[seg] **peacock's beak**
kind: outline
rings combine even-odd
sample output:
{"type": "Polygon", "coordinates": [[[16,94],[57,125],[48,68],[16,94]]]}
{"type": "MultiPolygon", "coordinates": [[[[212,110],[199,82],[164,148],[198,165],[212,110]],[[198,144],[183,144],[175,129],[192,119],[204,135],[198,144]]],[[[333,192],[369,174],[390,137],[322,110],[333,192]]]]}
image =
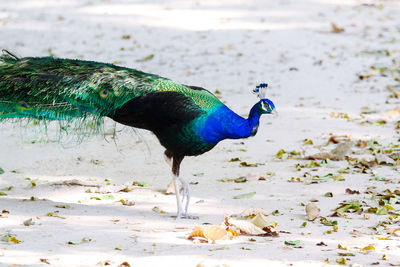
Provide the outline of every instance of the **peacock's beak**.
{"type": "Polygon", "coordinates": [[[273,109],[270,114],[273,115],[274,118],[277,118],[278,117],[278,113],[276,109],[273,109]]]}

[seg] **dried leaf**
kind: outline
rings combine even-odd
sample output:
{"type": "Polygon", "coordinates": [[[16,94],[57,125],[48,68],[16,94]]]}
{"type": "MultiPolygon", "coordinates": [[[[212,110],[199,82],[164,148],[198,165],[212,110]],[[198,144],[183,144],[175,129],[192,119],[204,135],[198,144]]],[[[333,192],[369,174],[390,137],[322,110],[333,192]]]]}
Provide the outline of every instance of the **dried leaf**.
{"type": "Polygon", "coordinates": [[[337,161],[339,160],[343,160],[347,154],[351,151],[351,148],[353,144],[352,142],[345,142],[343,143],[338,143],[336,147],[329,152],[324,152],[318,153],[305,157],[305,159],[316,160],[323,160],[327,159],[337,161]]]}
{"type": "Polygon", "coordinates": [[[193,231],[189,234],[188,239],[192,239],[197,237],[200,238],[204,238],[207,242],[211,243],[215,243],[216,240],[219,240],[227,236],[227,231],[224,229],[218,226],[212,225],[214,226],[196,226],[193,231]]]}
{"type": "Polygon", "coordinates": [[[386,155],[382,154],[377,154],[375,157],[376,162],[381,165],[382,164],[393,165],[397,164],[396,163],[393,159],[386,155]]]}
{"type": "Polygon", "coordinates": [[[337,263],[342,265],[346,265],[347,263],[346,259],[342,257],[343,258],[336,259],[336,261],[337,263]]]}
{"type": "Polygon", "coordinates": [[[87,243],[92,241],[92,239],[84,237],[85,238],[80,239],[82,240],[74,241],[68,241],[67,244],[70,245],[78,245],[83,243],[87,243]]]}
{"type": "Polygon", "coordinates": [[[122,199],[118,201],[122,203],[122,205],[130,206],[134,206],[136,203],[133,201],[125,199],[122,199]]]}
{"type": "Polygon", "coordinates": [[[367,246],[361,249],[363,251],[375,251],[375,247],[371,245],[370,245],[368,246],[367,246]]]}
{"type": "Polygon", "coordinates": [[[359,194],[361,193],[357,190],[353,190],[349,188],[346,188],[345,192],[347,193],[345,194],[359,194]]]}
{"type": "Polygon", "coordinates": [[[152,211],[162,214],[167,213],[163,210],[159,208],[161,207],[156,206],[152,208],[152,211]]]}
{"type": "Polygon", "coordinates": [[[64,217],[57,214],[59,213],[55,212],[50,212],[45,215],[49,217],[54,217],[62,219],[67,219],[64,217]]]}
{"type": "Polygon", "coordinates": [[[23,225],[28,226],[34,225],[36,223],[32,221],[34,219],[30,218],[28,219],[24,221],[23,220],[23,225]]]}
{"type": "Polygon", "coordinates": [[[12,243],[17,244],[21,242],[21,241],[15,238],[16,237],[9,234],[6,234],[1,237],[1,241],[9,243],[12,243]]]}
{"type": "Polygon", "coordinates": [[[40,262],[48,264],[50,264],[50,261],[49,263],[48,259],[41,258],[40,261],[40,262]]]}
{"type": "Polygon", "coordinates": [[[240,166],[243,167],[256,167],[259,165],[257,163],[253,164],[250,164],[246,162],[240,162],[240,166]]]}
{"type": "Polygon", "coordinates": [[[308,220],[312,221],[319,217],[320,210],[315,204],[311,203],[310,203],[308,204],[307,204],[305,209],[308,220]]]}
{"type": "Polygon", "coordinates": [[[332,22],[331,24],[332,32],[335,33],[340,33],[344,32],[344,28],[341,28],[337,26],[338,25],[332,22]]]}
{"type": "Polygon", "coordinates": [[[355,254],[350,252],[338,252],[338,255],[343,257],[350,256],[355,256],[355,254]]]}
{"type": "Polygon", "coordinates": [[[265,227],[269,227],[270,225],[270,224],[267,220],[265,216],[259,213],[252,219],[252,221],[251,222],[256,226],[260,228],[260,229],[264,229],[265,227]]]}
{"type": "Polygon", "coordinates": [[[135,60],[138,62],[145,62],[154,58],[154,54],[151,54],[147,56],[142,59],[135,60]]]}
{"type": "Polygon", "coordinates": [[[72,207],[71,206],[67,204],[64,204],[60,205],[55,205],[55,207],[60,208],[68,209],[72,207]]]}
{"type": "Polygon", "coordinates": [[[240,213],[241,217],[245,217],[244,218],[256,216],[258,214],[260,214],[266,216],[270,215],[268,213],[268,212],[261,208],[248,208],[246,209],[240,213]]]}
{"type": "Polygon", "coordinates": [[[310,139],[304,139],[303,141],[304,145],[313,145],[313,141],[310,139]]]}
{"type": "Polygon", "coordinates": [[[256,235],[260,235],[265,234],[265,231],[264,231],[250,222],[249,221],[230,219],[232,218],[225,218],[226,224],[227,224],[232,227],[232,226],[238,229],[241,233],[245,234],[256,235]]]}

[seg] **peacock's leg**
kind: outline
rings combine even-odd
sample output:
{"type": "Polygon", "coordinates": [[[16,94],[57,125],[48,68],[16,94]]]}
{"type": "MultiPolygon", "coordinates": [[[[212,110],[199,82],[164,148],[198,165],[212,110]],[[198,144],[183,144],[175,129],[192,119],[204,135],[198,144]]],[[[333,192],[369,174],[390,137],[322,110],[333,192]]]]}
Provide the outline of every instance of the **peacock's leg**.
{"type": "MultiPolygon", "coordinates": [[[[165,150],[164,154],[164,158],[167,164],[172,168],[172,160],[173,156],[171,152],[167,150],[165,150]]],[[[168,185],[166,190],[166,194],[175,194],[175,183],[174,179],[176,178],[173,178],[168,185]]]]}
{"type": "Polygon", "coordinates": [[[185,180],[183,178],[179,177],[179,179],[182,185],[183,192],[182,201],[182,205],[186,196],[185,211],[184,209],[185,213],[183,214],[187,215],[187,212],[190,200],[190,188],[189,183],[185,180]]]}
{"type": "Polygon", "coordinates": [[[180,164],[183,159],[183,156],[173,156],[173,158],[172,171],[174,180],[175,192],[177,200],[177,207],[178,211],[177,214],[177,218],[182,218],[197,219],[200,217],[193,215],[189,215],[187,212],[190,200],[190,192],[189,183],[179,176],[179,174],[180,164]],[[184,212],[182,209],[183,205],[185,207],[184,212]],[[185,203],[185,199],[186,197],[186,201],[185,203]]]}
{"type": "Polygon", "coordinates": [[[164,154],[164,158],[168,165],[172,168],[172,158],[173,156],[171,152],[167,150],[165,150],[164,154]]]}
{"type": "Polygon", "coordinates": [[[180,187],[178,181],[180,182],[179,176],[180,164],[182,162],[183,158],[183,156],[173,156],[172,168],[173,178],[177,203],[177,219],[181,218],[182,216],[182,205],[183,197],[181,200],[180,193],[181,192],[180,187]]]}
{"type": "Polygon", "coordinates": [[[174,175],[173,180],[175,188],[175,192],[177,204],[177,219],[181,218],[182,216],[182,201],[180,197],[180,193],[178,181],[179,179],[178,177],[174,175]]]}

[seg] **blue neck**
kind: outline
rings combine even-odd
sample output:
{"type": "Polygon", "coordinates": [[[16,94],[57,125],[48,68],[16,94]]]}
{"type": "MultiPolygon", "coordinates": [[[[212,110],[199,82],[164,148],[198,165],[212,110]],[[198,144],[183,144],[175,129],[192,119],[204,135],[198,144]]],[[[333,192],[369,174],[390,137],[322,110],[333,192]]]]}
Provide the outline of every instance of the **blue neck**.
{"type": "Polygon", "coordinates": [[[224,105],[218,108],[208,115],[202,127],[201,136],[208,142],[213,143],[217,143],[225,139],[237,139],[244,138],[255,135],[257,131],[261,114],[260,107],[260,101],[254,105],[250,111],[248,119],[245,119],[235,113],[224,105]]]}

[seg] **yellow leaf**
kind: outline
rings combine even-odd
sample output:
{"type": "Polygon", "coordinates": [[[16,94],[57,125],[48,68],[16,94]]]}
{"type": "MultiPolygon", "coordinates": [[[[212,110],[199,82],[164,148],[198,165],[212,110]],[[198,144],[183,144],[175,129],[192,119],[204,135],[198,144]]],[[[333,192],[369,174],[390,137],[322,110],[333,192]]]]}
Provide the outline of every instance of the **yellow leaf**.
{"type": "Polygon", "coordinates": [[[392,238],[388,237],[377,237],[378,240],[394,240],[392,238]]]}
{"type": "Polygon", "coordinates": [[[363,251],[375,251],[375,250],[374,246],[368,245],[370,246],[367,246],[361,249],[363,251]]]}
{"type": "Polygon", "coordinates": [[[12,236],[10,237],[9,238],[9,242],[11,242],[17,244],[21,242],[21,241],[12,236]]]}

